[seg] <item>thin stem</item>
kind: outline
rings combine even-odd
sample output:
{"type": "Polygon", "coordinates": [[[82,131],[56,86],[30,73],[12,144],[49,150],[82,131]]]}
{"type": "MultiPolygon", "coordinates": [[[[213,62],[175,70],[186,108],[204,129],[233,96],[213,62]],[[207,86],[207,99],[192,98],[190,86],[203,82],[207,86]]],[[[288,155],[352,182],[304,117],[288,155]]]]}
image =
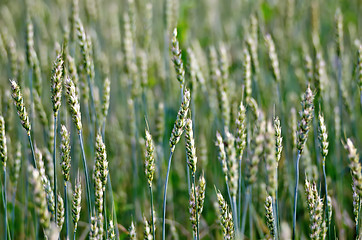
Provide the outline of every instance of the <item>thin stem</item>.
{"type": "MultiPolygon", "coordinates": [[[[242,175],[242,170],[241,166],[242,160],[242,153],[239,159],[239,178],[238,195],[238,211],[239,209],[238,214],[239,224],[240,224],[241,214],[241,197],[242,193],[241,191],[242,175]]],[[[237,224],[237,228],[241,229],[240,228],[240,225],[238,225],[237,224]]]]}
{"type": "Polygon", "coordinates": [[[247,211],[248,203],[249,205],[250,193],[251,185],[248,185],[247,188],[245,198],[245,200],[243,208],[242,224],[241,227],[241,235],[242,239],[244,238],[245,228],[246,219],[247,211]]]}
{"type": "Polygon", "coordinates": [[[28,138],[31,150],[32,156],[32,164],[34,168],[38,168],[37,167],[35,159],[34,150],[31,138],[31,136],[32,135],[28,134],[28,138]]]}
{"type": "Polygon", "coordinates": [[[298,150],[298,154],[296,162],[296,179],[294,193],[294,201],[293,218],[293,230],[292,239],[294,240],[295,238],[296,219],[297,201],[298,193],[299,175],[299,161],[301,156],[301,152],[299,151],[298,150]]]}
{"type": "Polygon", "coordinates": [[[330,224],[328,216],[328,212],[329,210],[327,206],[327,200],[328,202],[327,197],[328,197],[327,184],[327,180],[325,166],[325,160],[326,160],[324,156],[323,159],[323,172],[324,180],[325,196],[325,203],[326,201],[325,207],[326,205],[325,210],[325,215],[327,217],[325,217],[328,228],[329,236],[330,239],[330,224]]]}
{"type": "Polygon", "coordinates": [[[107,180],[108,188],[110,191],[110,192],[112,207],[113,221],[116,227],[115,228],[116,236],[118,240],[119,237],[119,231],[117,225],[118,227],[117,221],[117,217],[114,203],[113,192],[111,181],[110,174],[110,172],[107,176],[107,180]]]}
{"type": "Polygon", "coordinates": [[[92,215],[91,199],[90,194],[90,187],[89,183],[90,179],[89,178],[87,164],[84,149],[82,132],[81,129],[78,133],[78,135],[80,143],[82,155],[83,165],[85,175],[86,187],[87,206],[88,208],[88,219],[89,223],[92,215]]]}
{"type": "Polygon", "coordinates": [[[155,230],[154,215],[153,197],[152,185],[149,185],[150,196],[151,202],[151,213],[152,221],[151,219],[152,227],[153,239],[157,239],[155,237],[155,230]]]}
{"type": "Polygon", "coordinates": [[[14,236],[15,234],[15,204],[16,194],[17,188],[15,185],[15,187],[12,200],[12,212],[11,216],[12,214],[11,220],[12,218],[12,226],[11,224],[12,228],[11,226],[12,231],[11,235],[14,236]]]}
{"type": "Polygon", "coordinates": [[[198,202],[196,189],[196,185],[195,174],[192,174],[192,176],[194,187],[194,194],[195,200],[196,216],[196,230],[197,228],[196,236],[197,238],[195,239],[199,240],[200,239],[199,232],[199,225],[198,208],[198,202]]]}
{"type": "Polygon", "coordinates": [[[53,177],[54,187],[55,205],[55,209],[57,209],[57,189],[56,166],[56,137],[57,121],[57,117],[58,116],[54,115],[54,131],[53,148],[53,177]]]}
{"type": "Polygon", "coordinates": [[[3,169],[4,173],[4,179],[3,192],[4,200],[3,198],[4,202],[4,216],[5,232],[5,238],[3,239],[7,240],[7,233],[8,235],[7,228],[8,223],[7,214],[7,201],[6,184],[6,167],[5,165],[3,169]]]}
{"type": "Polygon", "coordinates": [[[167,170],[165,183],[164,188],[163,206],[163,217],[162,234],[162,240],[165,240],[165,226],[166,208],[166,204],[167,188],[169,175],[170,171],[171,163],[172,159],[173,151],[171,150],[168,162],[168,166],[167,170]]]}
{"type": "Polygon", "coordinates": [[[69,238],[69,225],[68,208],[67,191],[67,182],[64,182],[64,199],[65,213],[66,229],[66,235],[65,239],[68,240],[69,238]]]}

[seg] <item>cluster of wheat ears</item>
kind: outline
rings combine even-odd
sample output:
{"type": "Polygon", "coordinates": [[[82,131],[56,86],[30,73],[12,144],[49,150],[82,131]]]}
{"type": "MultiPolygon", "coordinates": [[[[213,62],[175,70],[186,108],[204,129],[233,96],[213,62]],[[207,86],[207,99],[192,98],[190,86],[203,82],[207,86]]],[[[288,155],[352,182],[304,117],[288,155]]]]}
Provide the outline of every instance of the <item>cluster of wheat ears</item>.
{"type": "Polygon", "coordinates": [[[362,197],[362,173],[358,151],[362,145],[362,41],[361,1],[296,1],[260,0],[256,1],[124,0],[11,1],[5,0],[0,3],[0,157],[3,169],[1,176],[1,239],[186,239],[362,239],[360,212],[362,197]]]}

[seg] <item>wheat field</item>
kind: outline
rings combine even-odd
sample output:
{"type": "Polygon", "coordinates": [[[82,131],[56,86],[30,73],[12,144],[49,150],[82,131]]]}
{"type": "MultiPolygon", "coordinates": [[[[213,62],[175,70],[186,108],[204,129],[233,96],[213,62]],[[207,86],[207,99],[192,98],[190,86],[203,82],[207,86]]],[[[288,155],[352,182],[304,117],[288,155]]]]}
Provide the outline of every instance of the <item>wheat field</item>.
{"type": "Polygon", "coordinates": [[[362,143],[362,2],[358,0],[318,0],[312,1],[280,0],[56,0],[1,0],[0,5],[0,156],[1,164],[0,239],[130,239],[161,240],[180,239],[246,239],[302,239],[362,239],[361,217],[362,189],[361,151],[362,143]]]}

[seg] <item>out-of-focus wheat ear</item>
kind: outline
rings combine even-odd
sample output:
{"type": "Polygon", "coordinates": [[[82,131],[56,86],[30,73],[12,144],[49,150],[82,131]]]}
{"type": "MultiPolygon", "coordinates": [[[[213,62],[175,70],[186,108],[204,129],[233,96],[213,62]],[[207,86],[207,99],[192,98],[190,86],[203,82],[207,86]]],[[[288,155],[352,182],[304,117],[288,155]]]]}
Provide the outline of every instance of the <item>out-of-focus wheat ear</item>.
{"type": "Polygon", "coordinates": [[[18,115],[20,119],[21,123],[23,127],[26,131],[29,137],[30,135],[31,127],[28,114],[25,107],[24,102],[23,96],[21,92],[21,90],[19,86],[15,80],[10,80],[10,82],[12,90],[12,96],[14,100],[14,103],[16,107],[18,115]]]}
{"type": "Polygon", "coordinates": [[[180,137],[183,132],[186,121],[186,117],[189,110],[190,96],[190,91],[186,89],[185,90],[183,100],[178,112],[176,121],[175,122],[171,135],[169,142],[170,147],[172,152],[174,151],[176,144],[180,141],[180,137]]]}
{"type": "Polygon", "coordinates": [[[324,60],[323,56],[321,52],[317,52],[316,57],[315,76],[314,76],[316,91],[317,91],[316,96],[319,98],[323,97],[320,95],[324,92],[326,83],[326,64],[324,60]]]}
{"type": "Polygon", "coordinates": [[[309,86],[308,86],[303,98],[302,103],[301,101],[302,109],[300,115],[301,118],[299,122],[298,127],[297,148],[300,154],[302,153],[305,144],[307,140],[308,134],[310,128],[310,124],[313,117],[314,105],[313,106],[314,95],[311,90],[309,86]]]}
{"type": "Polygon", "coordinates": [[[64,182],[68,182],[70,179],[70,169],[71,165],[70,148],[70,135],[67,129],[64,125],[61,125],[61,132],[60,130],[61,138],[61,146],[60,144],[61,152],[61,162],[60,164],[62,168],[63,178],[64,178],[64,182]]]}
{"type": "Polygon", "coordinates": [[[155,122],[155,126],[156,130],[155,133],[154,138],[157,144],[158,144],[162,143],[164,135],[165,129],[165,113],[164,104],[165,103],[161,102],[157,105],[157,113],[155,122]]]}
{"type": "Polygon", "coordinates": [[[58,203],[56,213],[56,222],[59,229],[60,232],[62,228],[64,223],[64,204],[63,199],[60,195],[59,193],[57,197],[58,199],[58,203]]]}
{"type": "Polygon", "coordinates": [[[39,217],[39,221],[44,230],[45,234],[47,232],[50,226],[51,221],[51,217],[49,212],[48,209],[46,199],[46,194],[42,185],[39,172],[37,169],[30,165],[28,165],[28,169],[30,177],[30,182],[32,186],[33,193],[34,199],[34,206],[37,213],[39,217]]]}
{"type": "Polygon", "coordinates": [[[109,220],[108,227],[108,231],[107,236],[108,236],[107,240],[115,240],[116,238],[115,231],[115,227],[112,220],[109,220]]]}
{"type": "Polygon", "coordinates": [[[323,202],[318,193],[317,188],[315,183],[310,183],[307,178],[305,181],[305,192],[306,192],[308,208],[310,216],[310,239],[325,239],[325,224],[323,218],[323,202]]]}
{"type": "Polygon", "coordinates": [[[89,235],[89,239],[92,240],[98,240],[98,234],[99,230],[98,221],[97,217],[93,216],[91,218],[90,230],[89,235]]]}
{"type": "Polygon", "coordinates": [[[219,46],[219,63],[221,75],[223,85],[225,86],[228,80],[229,76],[229,67],[230,67],[228,51],[227,47],[225,43],[221,43],[219,46]]]}
{"type": "MultiPolygon", "coordinates": [[[[355,182],[352,182],[352,187],[353,193],[352,198],[353,196],[353,208],[354,218],[356,226],[358,226],[359,217],[360,211],[360,196],[357,190],[355,182]]],[[[356,230],[357,232],[357,227],[356,230]]]]}
{"type": "Polygon", "coordinates": [[[349,166],[351,172],[353,183],[360,197],[362,196],[362,182],[361,165],[359,161],[359,155],[357,152],[357,150],[354,145],[350,138],[349,137],[344,145],[344,146],[348,153],[348,158],[350,162],[349,166]]]}
{"type": "Polygon", "coordinates": [[[34,101],[35,110],[37,111],[39,118],[40,121],[44,129],[47,129],[49,125],[48,118],[43,105],[42,102],[42,101],[37,91],[33,91],[34,101]]]}
{"type": "Polygon", "coordinates": [[[21,149],[21,144],[18,140],[16,143],[16,151],[12,161],[10,161],[10,165],[9,174],[10,180],[15,188],[17,185],[17,183],[19,178],[21,166],[22,152],[21,154],[22,147],[21,149]]]}
{"type": "Polygon", "coordinates": [[[186,149],[188,164],[189,167],[193,176],[195,177],[196,170],[197,164],[197,158],[196,153],[195,142],[193,134],[193,130],[192,121],[189,117],[188,119],[186,119],[185,129],[186,149]]]}
{"type": "Polygon", "coordinates": [[[326,218],[328,219],[327,223],[329,223],[328,229],[330,229],[330,224],[332,220],[333,211],[332,202],[332,198],[328,195],[327,194],[326,208],[328,209],[328,213],[326,218]]]}
{"type": "Polygon", "coordinates": [[[215,188],[215,189],[217,196],[220,213],[219,217],[221,225],[223,231],[224,239],[228,239],[229,240],[234,239],[234,224],[232,219],[232,215],[229,211],[229,208],[227,203],[224,199],[220,191],[215,188]]]}
{"type": "Polygon", "coordinates": [[[78,133],[82,130],[81,113],[80,109],[79,98],[77,95],[74,83],[73,82],[70,78],[67,78],[65,82],[66,92],[68,103],[72,118],[77,130],[78,130],[78,133]]]}
{"type": "Polygon", "coordinates": [[[304,63],[304,67],[307,79],[307,84],[311,84],[313,83],[314,75],[313,61],[307,50],[308,49],[304,49],[303,54],[304,54],[303,59],[304,63]]]}
{"type": "Polygon", "coordinates": [[[337,8],[336,12],[335,13],[335,33],[336,49],[336,53],[339,58],[341,58],[343,54],[344,46],[343,37],[344,39],[343,28],[343,16],[340,8],[337,8]]]}
{"type": "Polygon", "coordinates": [[[47,205],[48,203],[48,208],[51,214],[51,220],[54,221],[55,221],[56,217],[55,204],[55,198],[54,193],[49,180],[48,177],[44,176],[42,176],[41,179],[46,195],[47,205]]]}
{"type": "Polygon", "coordinates": [[[80,220],[81,205],[81,201],[82,189],[80,176],[78,171],[75,186],[73,193],[72,206],[72,218],[74,226],[74,239],[76,234],[79,218],[80,220]]]}
{"type": "Polygon", "coordinates": [[[206,183],[204,175],[204,173],[202,173],[202,174],[199,178],[198,187],[196,191],[197,191],[197,204],[198,218],[200,219],[203,210],[205,198],[206,187],[206,183]]]}
{"type": "Polygon", "coordinates": [[[71,5],[71,14],[69,18],[70,22],[70,39],[72,42],[75,41],[76,36],[77,32],[77,29],[76,22],[79,17],[79,0],[72,0],[71,5]]]}
{"type": "Polygon", "coordinates": [[[29,14],[27,14],[26,19],[26,42],[25,46],[26,58],[28,66],[31,67],[33,66],[32,57],[32,56],[34,49],[34,30],[32,22],[30,17],[29,14]]]}
{"type": "Polygon", "coordinates": [[[172,44],[171,53],[172,51],[172,60],[174,64],[177,79],[179,82],[182,89],[185,83],[185,74],[184,65],[183,65],[181,49],[180,49],[178,40],[177,39],[177,29],[176,27],[173,31],[172,44]]]}
{"type": "Polygon", "coordinates": [[[133,222],[132,220],[131,225],[129,229],[129,236],[130,240],[136,240],[137,238],[135,226],[133,222]]]}
{"type": "Polygon", "coordinates": [[[4,229],[5,227],[4,236],[5,234],[4,239],[6,240],[7,238],[8,233],[7,226],[8,228],[7,209],[7,192],[6,185],[7,187],[6,180],[6,167],[8,155],[7,152],[7,144],[5,130],[5,122],[4,118],[0,114],[0,159],[2,163],[3,169],[3,178],[4,178],[2,191],[4,204],[4,229]]]}
{"type": "Polygon", "coordinates": [[[243,53],[243,80],[245,88],[245,97],[246,103],[249,103],[250,99],[252,96],[252,91],[251,72],[251,58],[248,50],[246,49],[248,48],[244,48],[243,53]]]}
{"type": "Polygon", "coordinates": [[[268,52],[269,58],[273,72],[273,75],[276,82],[280,82],[281,81],[281,77],[280,73],[278,57],[276,51],[274,42],[272,38],[268,33],[265,37],[265,41],[268,52]]]}
{"type": "Polygon", "coordinates": [[[256,181],[256,177],[258,169],[258,165],[262,157],[264,145],[264,136],[265,128],[266,124],[264,119],[260,119],[257,125],[257,129],[255,133],[256,134],[254,139],[252,143],[254,147],[254,154],[249,158],[247,162],[246,173],[247,185],[251,185],[256,181]]]}
{"type": "Polygon", "coordinates": [[[229,99],[227,93],[224,89],[222,89],[220,90],[221,108],[221,112],[223,123],[226,128],[229,128],[230,124],[230,104],[229,99]]]}
{"type": "Polygon", "coordinates": [[[149,223],[147,219],[145,218],[147,217],[143,217],[144,225],[144,239],[147,240],[153,240],[153,237],[151,228],[149,223]]]}
{"type": "Polygon", "coordinates": [[[258,52],[258,20],[254,13],[252,14],[250,18],[249,34],[248,35],[246,38],[246,42],[248,46],[249,50],[251,54],[253,68],[255,73],[259,73],[260,69],[259,65],[258,52]]]}
{"type": "Polygon", "coordinates": [[[281,156],[283,148],[282,141],[283,143],[282,131],[280,122],[279,117],[275,117],[274,122],[275,140],[275,147],[276,151],[275,151],[277,163],[278,164],[281,158],[281,156]]]}
{"type": "Polygon", "coordinates": [[[265,201],[266,219],[267,225],[269,229],[271,237],[274,239],[275,237],[275,233],[274,231],[275,227],[275,223],[273,207],[273,201],[271,196],[268,196],[265,201]]]}
{"type": "Polygon", "coordinates": [[[106,118],[108,114],[109,107],[110,101],[110,85],[111,83],[108,77],[104,80],[103,87],[103,93],[102,110],[103,124],[105,124],[106,118]]]}
{"type": "Polygon", "coordinates": [[[68,73],[70,78],[72,79],[75,86],[76,92],[76,94],[79,98],[79,77],[76,65],[74,58],[69,55],[67,59],[68,67],[68,73]]]}
{"type": "Polygon", "coordinates": [[[266,125],[265,140],[265,157],[266,165],[268,180],[268,193],[274,200],[276,196],[277,184],[277,174],[276,176],[277,171],[276,170],[278,166],[278,163],[276,157],[276,151],[275,147],[276,145],[275,136],[275,132],[272,124],[269,120],[266,125]]]}
{"type": "Polygon", "coordinates": [[[53,105],[54,118],[58,116],[58,112],[60,108],[61,103],[62,89],[63,83],[62,85],[63,65],[63,60],[61,56],[62,55],[58,55],[54,63],[53,62],[53,67],[51,81],[51,92],[52,96],[51,97],[53,105]]]}
{"type": "Polygon", "coordinates": [[[146,142],[145,140],[146,147],[145,158],[145,173],[148,183],[149,186],[153,185],[152,184],[153,179],[155,170],[155,162],[154,151],[155,149],[151,134],[150,134],[148,130],[146,128],[145,133],[146,142]]]}
{"type": "Polygon", "coordinates": [[[96,140],[96,144],[95,148],[96,152],[96,163],[95,161],[96,167],[96,171],[97,173],[98,171],[100,180],[101,180],[102,186],[103,191],[105,191],[105,187],[107,182],[107,177],[109,172],[108,167],[108,163],[106,149],[105,145],[102,138],[100,134],[97,134],[96,140]]]}
{"type": "Polygon", "coordinates": [[[5,171],[7,162],[8,155],[7,152],[7,144],[5,130],[5,121],[3,117],[3,116],[0,115],[0,160],[1,160],[4,171],[5,171]]]}
{"type": "Polygon", "coordinates": [[[362,108],[362,44],[360,44],[358,48],[358,54],[357,77],[360,94],[360,103],[362,108]]]}

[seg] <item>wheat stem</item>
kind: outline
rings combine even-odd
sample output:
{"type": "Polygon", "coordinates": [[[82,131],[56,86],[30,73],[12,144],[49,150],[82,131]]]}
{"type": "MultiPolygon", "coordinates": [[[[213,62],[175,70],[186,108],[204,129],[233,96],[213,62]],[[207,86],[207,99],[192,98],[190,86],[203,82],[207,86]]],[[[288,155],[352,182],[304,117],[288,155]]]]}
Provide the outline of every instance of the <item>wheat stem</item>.
{"type": "Polygon", "coordinates": [[[243,240],[244,238],[245,229],[246,219],[247,211],[250,197],[251,185],[248,185],[246,190],[244,206],[243,207],[242,226],[241,224],[241,236],[243,240]]]}
{"type": "Polygon", "coordinates": [[[172,158],[173,154],[173,152],[171,149],[168,162],[168,166],[167,170],[165,183],[164,188],[163,206],[163,217],[162,234],[162,240],[165,240],[165,229],[166,205],[167,188],[169,176],[171,165],[172,158]]]}
{"type": "Polygon", "coordinates": [[[157,239],[155,237],[155,230],[154,215],[153,197],[152,185],[149,185],[150,196],[151,202],[151,212],[152,222],[151,220],[152,224],[152,227],[153,239],[157,239]]]}
{"type": "Polygon", "coordinates": [[[57,209],[57,186],[56,169],[56,137],[57,121],[57,117],[58,116],[54,115],[54,131],[53,148],[53,169],[54,187],[55,205],[55,209],[57,209]]]}
{"type": "Polygon", "coordinates": [[[298,149],[298,154],[295,167],[296,167],[296,176],[295,180],[296,180],[295,184],[294,195],[294,200],[293,217],[293,226],[292,239],[294,240],[295,238],[296,219],[297,202],[298,194],[299,174],[299,163],[301,155],[300,149],[299,151],[298,149]]]}
{"type": "Polygon", "coordinates": [[[88,219],[89,223],[91,221],[92,211],[91,203],[90,188],[90,182],[89,184],[90,179],[88,173],[88,169],[85,154],[83,140],[82,131],[81,129],[78,133],[82,155],[83,166],[84,170],[86,185],[86,195],[87,199],[88,215],[88,219]]]}

